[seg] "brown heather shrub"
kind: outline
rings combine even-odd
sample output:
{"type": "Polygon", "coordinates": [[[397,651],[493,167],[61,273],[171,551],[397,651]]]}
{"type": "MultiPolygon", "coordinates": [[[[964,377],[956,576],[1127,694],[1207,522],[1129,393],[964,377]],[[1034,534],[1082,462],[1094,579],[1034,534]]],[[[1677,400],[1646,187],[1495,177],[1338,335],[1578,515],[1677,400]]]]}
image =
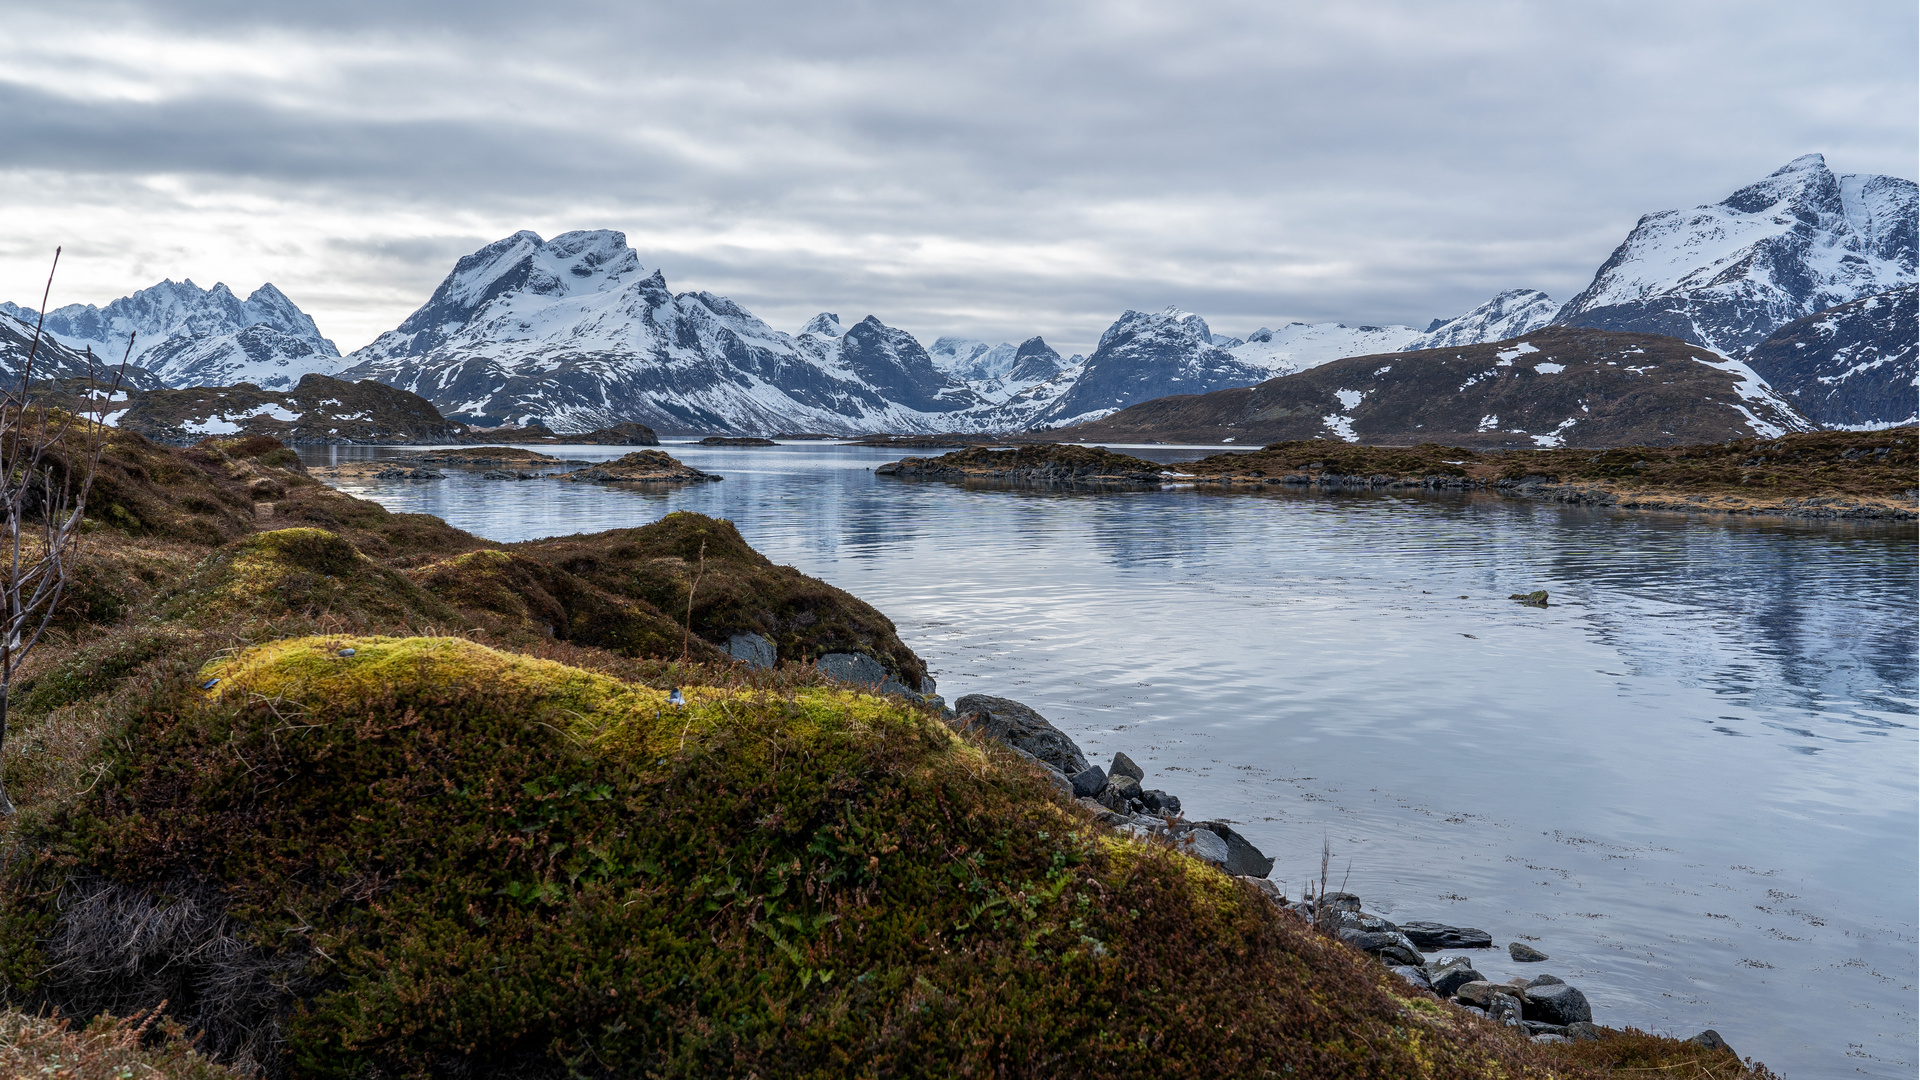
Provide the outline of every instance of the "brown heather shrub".
{"type": "Polygon", "coordinates": [[[180,1029],[160,1018],[158,1013],[125,1019],[103,1014],[77,1030],[68,1019],[30,1015],[0,1010],[0,1076],[41,1080],[129,1080],[151,1077],[161,1080],[240,1080],[241,1075],[217,1064],[195,1051],[180,1029]]]}

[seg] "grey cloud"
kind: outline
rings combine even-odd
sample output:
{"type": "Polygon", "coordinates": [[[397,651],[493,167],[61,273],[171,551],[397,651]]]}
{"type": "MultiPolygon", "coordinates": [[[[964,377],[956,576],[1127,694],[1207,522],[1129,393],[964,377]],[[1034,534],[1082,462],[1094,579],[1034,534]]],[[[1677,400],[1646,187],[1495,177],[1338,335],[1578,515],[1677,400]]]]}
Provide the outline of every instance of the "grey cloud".
{"type": "MultiPolygon", "coordinates": [[[[61,6],[65,26],[143,28],[158,49],[209,41],[287,48],[295,74],[283,80],[217,65],[174,90],[116,101],[64,86],[0,81],[0,108],[10,119],[6,167],[81,177],[179,176],[199,191],[267,191],[287,205],[445,215],[444,236],[534,225],[621,228],[676,287],[709,287],[790,328],[818,309],[871,312],[917,332],[1016,338],[1034,331],[1084,347],[1122,307],[1188,306],[1236,332],[1289,317],[1425,324],[1515,285],[1573,293],[1642,212],[1714,200],[1805,151],[1823,150],[1841,171],[1912,172],[1916,16],[1910,4],[1692,3],[1047,3],[395,4],[321,1],[297,5],[207,2],[61,6]],[[1008,253],[1003,261],[929,255],[948,249],[1008,253]],[[739,232],[798,239],[743,244],[739,232]]],[[[373,281],[429,279],[419,248],[379,252],[383,237],[345,231],[381,215],[356,213],[308,256],[373,281]]],[[[99,54],[83,62],[102,77],[142,78],[139,57],[99,54]]]]}

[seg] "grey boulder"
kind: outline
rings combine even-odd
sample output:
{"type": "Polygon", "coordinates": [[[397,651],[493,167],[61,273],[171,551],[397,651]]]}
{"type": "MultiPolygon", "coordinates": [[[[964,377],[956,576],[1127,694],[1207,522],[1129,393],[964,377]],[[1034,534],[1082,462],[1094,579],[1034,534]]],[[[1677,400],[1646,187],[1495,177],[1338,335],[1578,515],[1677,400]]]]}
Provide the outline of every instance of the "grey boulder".
{"type": "Polygon", "coordinates": [[[1514,942],[1509,944],[1508,949],[1510,957],[1513,961],[1525,963],[1539,962],[1551,959],[1548,955],[1523,943],[1514,942]]]}
{"type": "Polygon", "coordinates": [[[754,669],[765,669],[774,667],[776,662],[776,648],[772,641],[758,633],[734,634],[728,639],[727,650],[734,658],[745,662],[754,669]]]}
{"type": "Polygon", "coordinates": [[[1568,1038],[1573,1041],[1597,1041],[1601,1038],[1600,1027],[1590,1022],[1576,1022],[1566,1026],[1565,1033],[1568,1038]]]}
{"type": "Polygon", "coordinates": [[[1731,1046],[1713,1029],[1707,1029],[1686,1041],[1711,1050],[1724,1050],[1733,1053],[1731,1046]]]}
{"type": "Polygon", "coordinates": [[[1388,968],[1392,973],[1414,986],[1421,989],[1431,989],[1423,969],[1405,965],[1395,965],[1388,968]]]}
{"type": "Polygon", "coordinates": [[[1340,929],[1337,935],[1341,940],[1359,950],[1383,959],[1393,964],[1421,967],[1425,962],[1424,958],[1403,935],[1396,932],[1383,932],[1367,931],[1349,927],[1340,929]]]}
{"type": "Polygon", "coordinates": [[[1577,988],[1561,983],[1531,986],[1524,991],[1528,1017],[1551,1024],[1563,1026],[1581,1022],[1591,1022],[1593,1018],[1590,1003],[1577,988]]]}
{"type": "Polygon", "coordinates": [[[1226,866],[1229,858],[1228,844],[1209,830],[1195,828],[1180,834],[1175,839],[1176,845],[1182,850],[1216,865],[1226,866]]]}
{"type": "Polygon", "coordinates": [[[1228,852],[1227,868],[1234,874],[1257,877],[1267,877],[1271,872],[1274,860],[1265,856],[1252,844],[1226,823],[1217,821],[1197,822],[1199,828],[1212,832],[1225,842],[1228,852]]]}
{"type": "Polygon", "coordinates": [[[1138,781],[1144,780],[1144,771],[1127,755],[1123,752],[1117,752],[1114,756],[1110,770],[1110,774],[1114,776],[1126,776],[1138,781]]]}
{"type": "Polygon", "coordinates": [[[1485,977],[1475,969],[1466,958],[1454,957],[1428,966],[1429,982],[1435,993],[1443,997],[1450,997],[1469,982],[1485,981],[1485,977]]]}
{"type": "Polygon", "coordinates": [[[1141,792],[1140,798],[1144,806],[1150,811],[1160,814],[1179,814],[1182,808],[1180,800],[1174,796],[1156,789],[1148,789],[1141,792]]]}
{"type": "Polygon", "coordinates": [[[1129,801],[1139,800],[1142,794],[1137,778],[1124,774],[1115,773],[1107,777],[1107,783],[1111,791],[1119,798],[1129,801]]]}
{"type": "Polygon", "coordinates": [[[1032,709],[1018,702],[993,696],[973,694],[961,697],[954,704],[955,713],[976,731],[1029,752],[1069,777],[1077,777],[1091,767],[1075,742],[1032,709]]]}
{"type": "Polygon", "coordinates": [[[1523,1007],[1519,999],[1509,993],[1495,993],[1490,996],[1487,1006],[1487,1014],[1489,1018],[1507,1026],[1524,1027],[1523,1007]]]}
{"type": "MultiPolygon", "coordinates": [[[[1089,766],[1071,775],[1071,786],[1076,797],[1095,797],[1101,795],[1108,785],[1107,778],[1098,766],[1089,766]]],[[[1113,809],[1107,802],[1101,804],[1113,809]]]]}
{"type": "Polygon", "coordinates": [[[877,659],[862,653],[831,653],[820,657],[815,665],[818,670],[836,679],[874,688],[879,693],[902,696],[916,702],[927,703],[932,699],[899,681],[877,659]]]}

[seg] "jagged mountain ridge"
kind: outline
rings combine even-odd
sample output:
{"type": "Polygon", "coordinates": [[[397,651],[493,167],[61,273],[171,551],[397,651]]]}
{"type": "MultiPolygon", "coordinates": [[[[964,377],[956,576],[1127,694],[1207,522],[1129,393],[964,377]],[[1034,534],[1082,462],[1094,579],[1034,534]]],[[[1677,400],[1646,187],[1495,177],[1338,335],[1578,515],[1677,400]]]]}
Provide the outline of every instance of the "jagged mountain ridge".
{"type": "Polygon", "coordinates": [[[1833,174],[1822,155],[1809,153],[1714,205],[1646,214],[1597,272],[1591,284],[1557,313],[1556,324],[1669,334],[1733,356],[1741,356],[1787,322],[1869,295],[1916,282],[1916,216],[1920,211],[1920,187],[1900,177],[1833,174]]]}
{"type": "Polygon", "coordinates": [[[120,368],[121,354],[108,360],[95,351],[91,361],[83,350],[75,350],[42,333],[37,347],[34,343],[34,325],[6,311],[0,311],[0,375],[9,387],[17,388],[22,371],[31,352],[33,368],[31,376],[36,385],[42,380],[63,381],[93,379],[104,390],[112,387],[117,377],[123,388],[142,390],[159,388],[160,382],[146,369],[130,364],[122,374],[120,368]]]}
{"type": "MultiPolygon", "coordinates": [[[[117,362],[126,350],[130,333],[135,335],[132,362],[150,370],[166,386],[225,385],[246,381],[269,387],[293,386],[306,373],[328,373],[341,365],[337,347],[320,332],[314,320],[269,282],[241,300],[223,282],[203,291],[190,280],[176,282],[169,279],[104,305],[70,304],[47,312],[45,328],[59,343],[76,350],[91,347],[97,356],[110,356],[117,362]]],[[[17,304],[0,301],[0,311],[31,323],[38,314],[17,304]]]]}
{"type": "Polygon", "coordinates": [[[1171,307],[1156,314],[1128,310],[1106,330],[1094,352],[1088,357],[1073,385],[1034,417],[1034,424],[1067,425],[1093,420],[1137,402],[1172,394],[1203,393],[1231,386],[1250,385],[1267,377],[1267,369],[1240,360],[1232,353],[1213,344],[1211,331],[1201,316],[1171,307]]]}
{"type": "Polygon", "coordinates": [[[1070,435],[1090,441],[1154,440],[1262,444],[1285,440],[1320,438],[1388,445],[1413,445],[1426,442],[1482,447],[1658,445],[1775,436],[1812,427],[1752,370],[1691,343],[1651,334],[1550,327],[1516,340],[1343,359],[1248,387],[1144,402],[1098,421],[1070,429],[1070,435]]]}
{"type": "Polygon", "coordinates": [[[1534,289],[1510,289],[1502,292],[1483,304],[1451,320],[1438,320],[1425,332],[1404,342],[1392,351],[1410,351],[1471,345],[1514,338],[1544,327],[1553,321],[1561,306],[1544,293],[1534,289]]]}
{"type": "Polygon", "coordinates": [[[1899,426],[1920,421],[1920,321],[1920,287],[1912,285],[1856,300],[1791,322],[1774,332],[1748,355],[1747,363],[1812,421],[1824,427],[1860,430],[1899,426]]]}

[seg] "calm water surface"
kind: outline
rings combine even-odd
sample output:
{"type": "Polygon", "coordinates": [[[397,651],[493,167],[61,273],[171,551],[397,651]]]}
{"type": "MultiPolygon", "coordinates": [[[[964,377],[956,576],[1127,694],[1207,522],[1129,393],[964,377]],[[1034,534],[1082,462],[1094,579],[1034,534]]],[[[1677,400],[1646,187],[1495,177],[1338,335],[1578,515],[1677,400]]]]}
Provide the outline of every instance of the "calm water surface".
{"type": "MultiPolygon", "coordinates": [[[[980,691],[1025,700],[1073,735],[1096,761],[1125,749],[1195,817],[1227,817],[1277,862],[1272,876],[1296,897],[1328,840],[1348,889],[1397,919],[1433,918],[1533,943],[1553,960],[1518,966],[1500,952],[1467,954],[1492,979],[1551,971],[1584,989],[1600,1022],[1688,1036],[1707,1026],[1789,1077],[1913,1077],[1916,1067],[1916,892],[1920,869],[1916,533],[1912,527],[1738,522],[1561,508],[1489,497],[978,490],[875,478],[869,470],[899,452],[801,443],[765,449],[670,447],[676,456],[727,480],[665,493],[476,478],[342,485],[351,492],[503,541],[642,524],[678,508],[730,518],[762,553],[851,591],[887,613],[951,698],[980,691]],[[1506,596],[1549,589],[1555,606],[1529,610],[1506,596]]],[[[405,451],[310,448],[308,463],[405,451]]],[[[548,448],[581,460],[618,457],[619,447],[548,448]]],[[[1155,447],[1166,462],[1198,456],[1155,447]]]]}

